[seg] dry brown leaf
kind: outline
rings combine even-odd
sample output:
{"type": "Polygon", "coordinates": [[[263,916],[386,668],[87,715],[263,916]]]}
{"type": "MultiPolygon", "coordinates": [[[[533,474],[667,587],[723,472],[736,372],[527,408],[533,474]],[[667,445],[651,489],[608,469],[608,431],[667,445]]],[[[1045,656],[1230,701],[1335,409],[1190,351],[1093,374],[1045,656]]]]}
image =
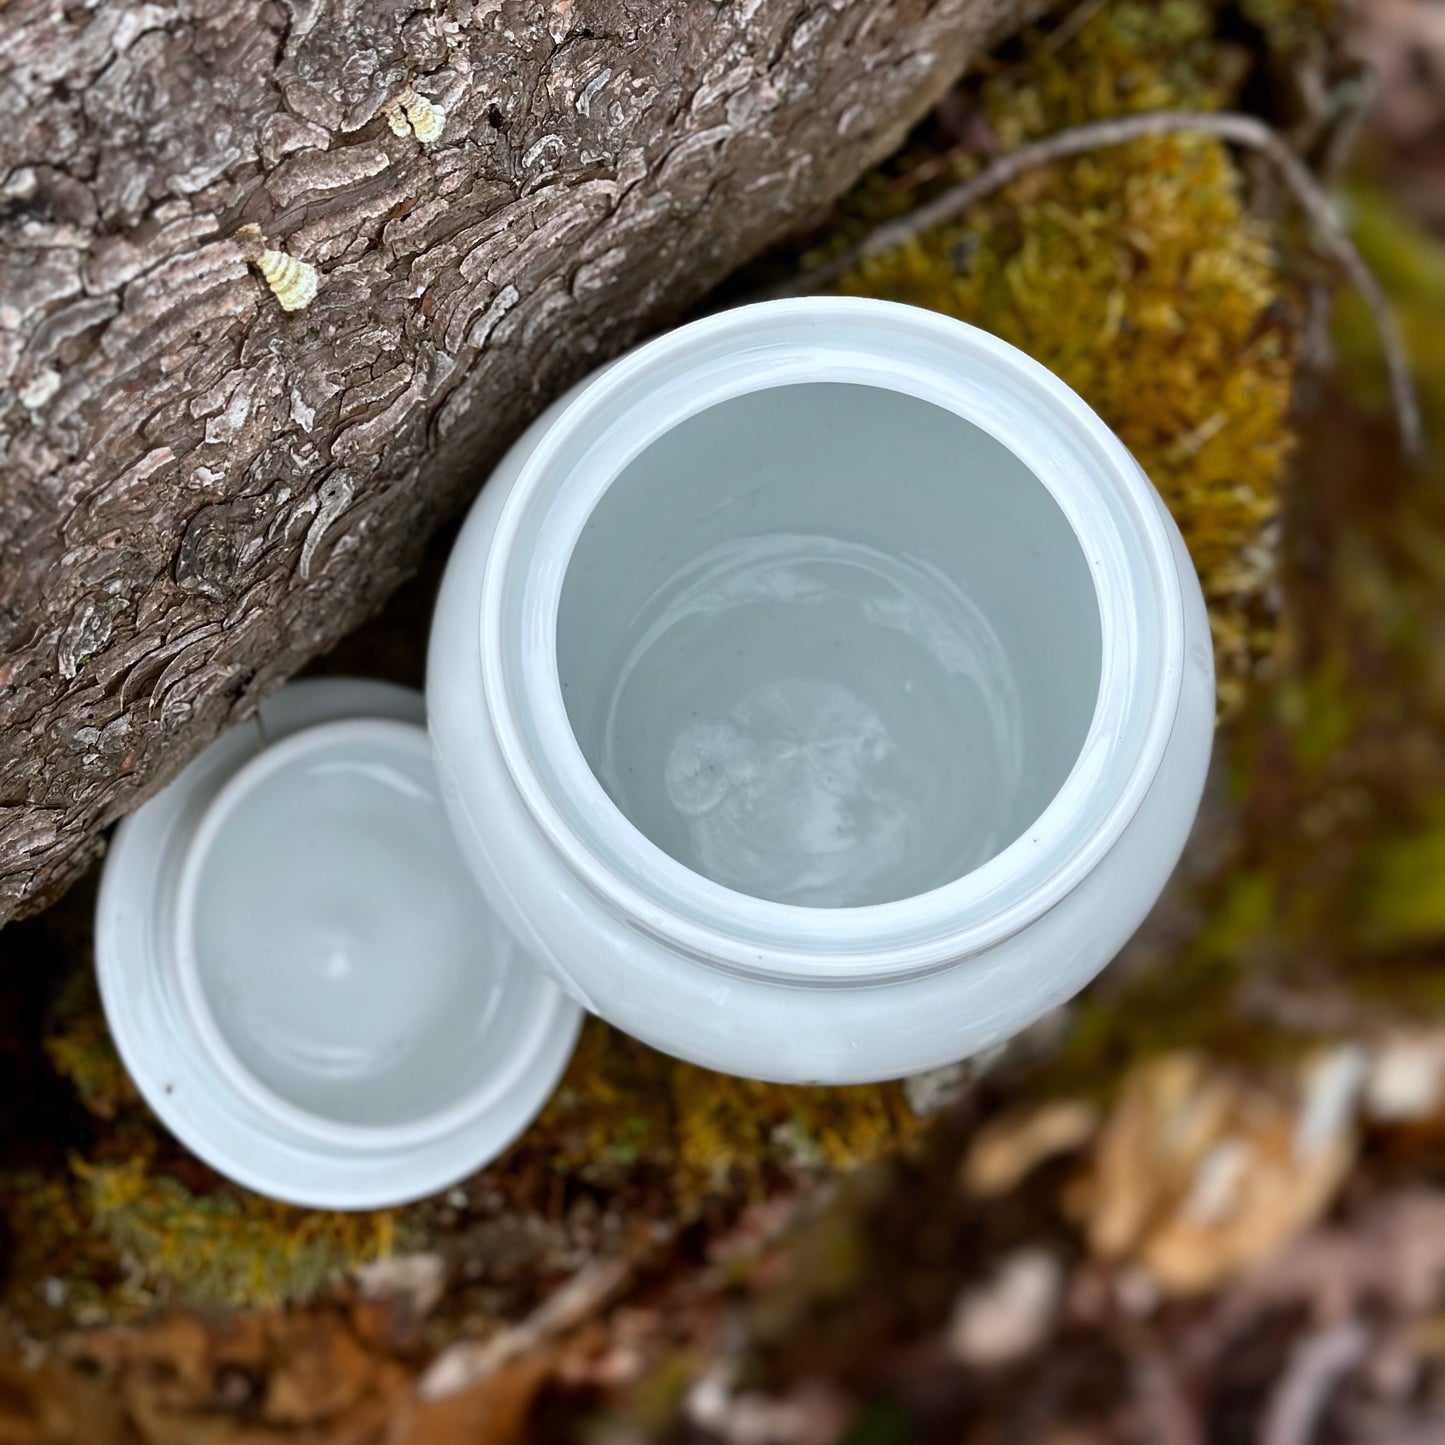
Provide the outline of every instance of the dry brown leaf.
{"type": "Polygon", "coordinates": [[[73,1336],[61,1353],[65,1359],[99,1371],[141,1368],[157,1378],[170,1381],[178,1391],[193,1393],[209,1387],[215,1343],[213,1335],[198,1321],[174,1314],[145,1327],[102,1329],[73,1336]]]}
{"type": "Polygon", "coordinates": [[[52,1367],[28,1368],[17,1359],[0,1357],[0,1445],[46,1445],[62,1441],[101,1440],[93,1428],[96,1417],[105,1413],[104,1402],[96,1398],[101,1391],[84,1381],[80,1390],[68,1390],[62,1372],[52,1367]]]}
{"type": "Polygon", "coordinates": [[[551,1356],[534,1354],[497,1370],[476,1386],[438,1399],[414,1401],[399,1412],[387,1445],[514,1445],[529,1438],[528,1421],[535,1398],[552,1370],[551,1356]]]}
{"type": "MultiPolygon", "coordinates": [[[[211,1327],[196,1319],[174,1316],[144,1327],[95,1331],[71,1337],[46,1375],[30,1414],[40,1419],[49,1390],[62,1409],[49,1433],[31,1432],[34,1440],[104,1445],[109,1441],[142,1442],[146,1445],[274,1445],[304,1437],[310,1445],[370,1445],[383,1438],[396,1403],[412,1393],[413,1371],[366,1348],[350,1329],[346,1315],[338,1311],[300,1312],[248,1315],[211,1327]]],[[[1,1430],[0,1445],[10,1444],[1,1430]]]]}
{"type": "Polygon", "coordinates": [[[1008,1112],[979,1131],[972,1143],[963,1166],[963,1181],[968,1190],[979,1197],[995,1197],[1011,1192],[1031,1171],[1047,1160],[1082,1147],[1094,1135],[1100,1120],[1096,1106],[1080,1100],[1059,1100],[1008,1112]]]}
{"type": "Polygon", "coordinates": [[[375,1360],[335,1316],[300,1316],[278,1318],[270,1343],[271,1361],[261,1413],[269,1423],[290,1426],[319,1424],[352,1408],[371,1390],[375,1360]]]}
{"type": "Polygon", "coordinates": [[[1289,1087],[1268,1087],[1187,1052],[1164,1056],[1134,1069],[1101,1133],[1087,1174],[1071,1194],[1071,1206],[1083,1224],[1090,1249],[1103,1259],[1133,1259],[1144,1266],[1164,1290],[1179,1294],[1206,1290],[1246,1266],[1271,1255],[1324,1212],[1355,1156],[1354,1103],[1364,1066],[1357,1050],[1339,1050],[1308,1063],[1289,1087]]]}
{"type": "Polygon", "coordinates": [[[100,1437],[86,1445],[108,1445],[137,1438],[146,1445],[276,1445],[280,1437],[272,1428],[231,1415],[208,1414],[193,1410],[176,1413],[169,1410],[132,1380],[127,1380],[125,1425],[117,1420],[115,1433],[100,1437]]]}

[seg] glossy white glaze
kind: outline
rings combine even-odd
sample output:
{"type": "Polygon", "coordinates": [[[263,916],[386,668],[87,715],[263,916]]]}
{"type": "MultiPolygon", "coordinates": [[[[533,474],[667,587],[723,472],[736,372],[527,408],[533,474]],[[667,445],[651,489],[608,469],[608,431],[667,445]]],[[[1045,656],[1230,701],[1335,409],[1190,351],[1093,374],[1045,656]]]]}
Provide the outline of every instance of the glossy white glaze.
{"type": "Polygon", "coordinates": [[[516,946],[456,868],[425,764],[422,697],[380,682],[328,678],[294,683],[261,705],[261,725],[230,730],[119,828],[107,857],[96,916],[96,970],[110,1028],[126,1068],[159,1118],[180,1140],[219,1171],[256,1191],[311,1208],[377,1208],[425,1197],[476,1171],[507,1146],[544,1105],[572,1051],[581,1014],[540,969],[516,957],[516,946]],[[337,819],[314,818],[310,839],[270,829],[236,861],[223,889],[244,912],[227,930],[226,944],[262,947],[269,931],[280,928],[285,959],[211,957],[232,975],[240,1009],[232,1016],[219,997],[217,1012],[232,1035],[243,1025],[270,1047],[237,1049],[196,1020],[197,960],[176,947],[179,922],[194,910],[206,861],[221,862],[221,852],[197,839],[203,828],[224,841],[230,812],[247,800],[284,809],[292,781],[364,738],[370,764],[380,751],[392,779],[432,797],[428,816],[411,815],[429,839],[429,861],[456,883],[439,907],[467,937],[444,935],[441,959],[419,958],[413,946],[429,929],[399,886],[415,862],[384,855],[407,842],[384,823],[397,809],[382,791],[383,826],[360,838],[337,833],[337,819]],[[383,932],[400,928],[405,938],[393,948],[379,938],[356,938],[350,959],[380,983],[383,1000],[361,972],[338,978],[296,976],[324,959],[301,949],[329,887],[342,886],[348,929],[369,912],[354,896],[365,871],[349,874],[358,851],[380,851],[383,932]],[[354,1096],[322,1070],[301,1070],[301,1087],[271,1033],[278,1020],[308,1058],[327,1040],[348,1048],[377,1037],[389,1013],[408,1024],[414,1046],[395,1069],[365,1069],[354,1096]],[[296,870],[296,887],[263,899],[252,890],[281,861],[296,870]],[[454,1043],[449,1067],[439,1068],[425,1053],[432,1034],[454,1043]],[[193,871],[192,904],[181,907],[182,875],[193,871]],[[286,784],[281,797],[263,797],[266,779],[286,784]],[[396,988],[416,976],[417,992],[396,988]]]}
{"type": "MultiPolygon", "coordinates": [[[[742,309],[687,326],[625,357],[543,415],[503,462],[478,500],[453,552],[435,615],[429,656],[428,711],[444,798],[470,865],[507,928],[588,1008],[662,1049],[711,1067],[771,1080],[843,1083],[898,1076],[966,1057],[1013,1034],[1089,981],[1137,927],[1173,870],[1199,802],[1213,734],[1213,680],[1209,630],[1197,581],[1176,528],[1122,445],[1071,390],[998,339],[933,314],[879,302],[816,299],[742,309]],[[764,533],[839,539],[941,567],[1002,637],[1027,739],[1080,708],[1089,723],[1072,765],[1033,821],[965,872],[909,897],[882,887],[861,906],[819,906],[729,888],[699,853],[667,839],[666,811],[622,797],[649,837],[607,792],[608,758],[633,745],[588,722],[579,743],[561,683],[581,689],[576,718],[619,715],[605,676],[624,647],[648,563],[650,525],[663,552],[690,536],[696,558],[746,531],[728,527],[747,485],[747,447],[758,465],[785,453],[794,472],[813,454],[821,465],[770,512],[764,533]],[[870,516],[866,468],[831,490],[845,457],[864,448],[869,426],[847,434],[849,407],[833,417],[839,437],[790,428],[791,404],[818,383],[882,390],[947,412],[963,476],[983,479],[962,510],[946,500],[937,454],[917,451],[917,428],[884,430],[892,493],[870,516]],[[707,517],[693,489],[647,493],[594,558],[577,545],[618,479],[662,456],[675,475],[687,476],[688,430],[700,415],[765,391],[767,416],[730,459],[723,427],[694,461],[709,490],[730,472],[738,481],[707,517]],[[1095,642],[1066,548],[1050,543],[1032,566],[1024,542],[1063,517],[1098,611],[1095,642]],[[588,672],[590,641],[603,665],[588,672]]],[[[671,781],[688,802],[687,756],[671,781]]],[[[859,391],[861,419],[886,415],[859,391]]]]}
{"type": "Polygon", "coordinates": [[[425,728],[389,719],[348,718],[302,730],[263,749],[231,776],[201,817],[178,877],[174,940],[182,996],[192,1025],[232,1086],[261,1111],[329,1144],[340,1139],[378,1150],[446,1135],[506,1087],[505,1062],[530,995],[520,971],[528,968],[510,939],[477,949],[496,928],[458,853],[438,800],[425,728]]]}

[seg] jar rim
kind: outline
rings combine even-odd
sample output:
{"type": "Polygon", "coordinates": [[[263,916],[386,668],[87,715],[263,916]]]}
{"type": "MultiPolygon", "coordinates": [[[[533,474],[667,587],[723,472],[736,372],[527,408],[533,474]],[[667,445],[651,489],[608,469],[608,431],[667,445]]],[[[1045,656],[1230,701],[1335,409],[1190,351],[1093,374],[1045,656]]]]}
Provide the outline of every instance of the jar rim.
{"type": "Polygon", "coordinates": [[[615,362],[580,391],[539,439],[502,508],[485,568],[478,624],[483,691],[505,768],[527,811],[569,870],[615,912],[680,952],[722,968],[797,981],[866,981],[932,970],[993,947],[1026,927],[1068,895],[1111,849],[1142,804],[1168,745],[1183,683],[1184,601],[1167,526],[1148,481],[1118,437],[1062,380],[1009,344],[963,322],[895,302],[818,296],[740,307],[680,327],[615,362]],[[963,876],[913,897],[843,908],[762,900],[710,880],[664,852],[623,814],[591,771],[572,730],[558,676],[556,631],[563,584],[577,540],[600,499],[636,456],[687,418],[751,391],[807,382],[846,382],[899,391],[943,407],[983,430],[1020,459],[1063,512],[1087,561],[1101,616],[1100,685],[1087,735],[1068,775],[1035,822],[1016,840],[963,876]]]}

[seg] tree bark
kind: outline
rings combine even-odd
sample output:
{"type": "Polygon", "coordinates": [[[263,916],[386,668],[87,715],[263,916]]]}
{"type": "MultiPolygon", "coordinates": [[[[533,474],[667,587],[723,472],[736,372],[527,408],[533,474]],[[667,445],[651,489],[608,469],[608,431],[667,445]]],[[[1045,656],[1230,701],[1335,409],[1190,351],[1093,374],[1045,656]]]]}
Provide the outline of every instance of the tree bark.
{"type": "Polygon", "coordinates": [[[144,800],[269,691],[370,613],[415,565],[429,532],[469,498],[505,445],[559,389],[695,301],[739,263],[812,216],[896,143],[978,51],[1043,6],[1034,0],[275,0],[253,5],[224,0],[0,0],[0,617],[0,922],[53,900],[97,854],[105,826],[144,800]],[[260,244],[243,227],[320,272],[315,300],[288,314],[253,265],[260,244]],[[396,104],[414,92],[441,109],[411,118],[396,104]]]}

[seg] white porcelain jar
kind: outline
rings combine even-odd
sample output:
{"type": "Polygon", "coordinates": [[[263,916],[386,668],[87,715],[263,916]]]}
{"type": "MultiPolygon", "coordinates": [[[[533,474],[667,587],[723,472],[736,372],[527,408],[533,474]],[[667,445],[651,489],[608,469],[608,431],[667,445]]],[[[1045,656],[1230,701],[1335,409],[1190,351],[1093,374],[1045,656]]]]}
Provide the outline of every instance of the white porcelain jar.
{"type": "Polygon", "coordinates": [[[1141,923],[1175,866],[1198,805],[1210,752],[1214,704],[1211,640],[1199,585],[1176,527],[1128,451],[1073,391],[1011,346],[959,322],[893,303],[820,298],[741,308],[678,329],[619,360],[552,407],[518,442],[481,493],[450,559],[430,638],[427,709],[441,791],[465,857],[505,928],[578,1002],[668,1053],[732,1073],[785,1082],[848,1083],[906,1075],[967,1057],[1012,1035],[1091,980],[1141,923]]]}

